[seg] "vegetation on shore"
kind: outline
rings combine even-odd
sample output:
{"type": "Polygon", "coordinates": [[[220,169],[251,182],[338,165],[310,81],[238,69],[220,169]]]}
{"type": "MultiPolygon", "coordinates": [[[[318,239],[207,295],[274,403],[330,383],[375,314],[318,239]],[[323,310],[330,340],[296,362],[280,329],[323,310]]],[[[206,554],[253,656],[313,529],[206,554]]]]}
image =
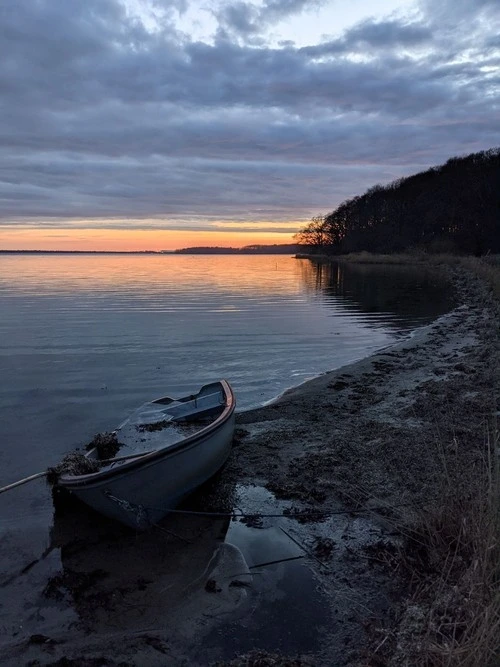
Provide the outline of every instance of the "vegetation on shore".
{"type": "Polygon", "coordinates": [[[388,664],[395,666],[411,665],[415,667],[495,667],[500,659],[500,500],[499,439],[497,425],[491,425],[485,436],[484,458],[480,466],[454,471],[451,459],[453,455],[447,445],[442,448],[443,482],[440,500],[431,508],[423,509],[414,526],[410,527],[403,521],[396,526],[404,537],[403,547],[393,562],[408,581],[407,597],[395,627],[380,633],[387,642],[385,651],[379,642],[375,647],[370,665],[388,664]]]}
{"type": "Polygon", "coordinates": [[[444,164],[393,182],[385,186],[375,185],[363,194],[344,201],[333,212],[315,218],[296,235],[297,242],[319,252],[340,253],[367,251],[378,253],[391,253],[415,250],[429,252],[446,252],[480,256],[500,252],[500,148],[493,148],[487,151],[450,159],[444,164]]]}
{"type": "Polygon", "coordinates": [[[480,278],[488,285],[496,299],[500,300],[500,254],[478,257],[458,256],[450,254],[428,254],[424,252],[381,254],[376,254],[363,251],[363,252],[340,255],[316,254],[310,255],[305,253],[297,254],[297,257],[313,257],[315,261],[335,261],[365,264],[396,265],[402,265],[415,264],[459,266],[480,278]]]}

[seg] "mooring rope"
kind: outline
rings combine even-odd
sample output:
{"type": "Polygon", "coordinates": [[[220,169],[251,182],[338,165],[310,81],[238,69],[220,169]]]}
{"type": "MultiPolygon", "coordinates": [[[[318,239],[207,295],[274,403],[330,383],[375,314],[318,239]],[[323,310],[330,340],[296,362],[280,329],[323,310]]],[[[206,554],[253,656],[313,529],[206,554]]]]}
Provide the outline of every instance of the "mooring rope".
{"type": "Polygon", "coordinates": [[[376,507],[351,509],[319,511],[315,510],[304,510],[303,512],[275,513],[264,513],[260,512],[250,513],[238,511],[239,512],[213,512],[181,509],[160,507],[151,507],[135,504],[115,496],[108,491],[104,494],[127,511],[144,516],[144,512],[151,511],[161,511],[176,514],[211,517],[215,519],[220,518],[245,519],[274,518],[281,518],[292,519],[309,518],[313,516],[329,517],[330,516],[373,512],[408,507],[416,507],[411,503],[403,504],[393,507],[385,505],[376,507]]]}

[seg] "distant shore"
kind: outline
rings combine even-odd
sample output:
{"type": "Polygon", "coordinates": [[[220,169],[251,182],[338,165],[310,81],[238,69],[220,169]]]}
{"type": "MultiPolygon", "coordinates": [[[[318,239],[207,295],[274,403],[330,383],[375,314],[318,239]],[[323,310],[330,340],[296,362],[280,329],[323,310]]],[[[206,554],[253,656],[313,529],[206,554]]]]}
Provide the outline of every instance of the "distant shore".
{"type": "Polygon", "coordinates": [[[0,249],[0,254],[24,254],[79,255],[83,254],[102,255],[173,255],[262,255],[266,254],[275,255],[293,255],[297,252],[298,246],[294,244],[277,244],[273,245],[263,245],[247,246],[239,248],[227,247],[198,247],[182,248],[174,250],[135,250],[131,251],[109,250],[65,250],[49,249],[45,250],[35,249],[15,249],[11,250],[7,249],[0,249]]]}
{"type": "Polygon", "coordinates": [[[110,255],[108,254],[120,255],[141,254],[139,255],[152,254],[173,254],[173,252],[147,250],[143,251],[116,251],[94,250],[35,250],[0,250],[0,254],[49,254],[56,255],[92,254],[94,255],[99,254],[110,255]]]}

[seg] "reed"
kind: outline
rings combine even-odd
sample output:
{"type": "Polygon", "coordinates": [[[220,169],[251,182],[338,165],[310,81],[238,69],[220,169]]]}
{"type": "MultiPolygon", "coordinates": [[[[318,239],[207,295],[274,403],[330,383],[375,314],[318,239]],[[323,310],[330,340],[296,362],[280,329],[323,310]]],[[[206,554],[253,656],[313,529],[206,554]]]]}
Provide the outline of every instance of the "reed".
{"type": "Polygon", "coordinates": [[[443,265],[461,267],[470,271],[490,285],[495,291],[496,296],[500,298],[500,255],[487,255],[482,257],[462,256],[450,254],[431,254],[417,250],[411,252],[387,254],[376,254],[365,251],[340,255],[304,255],[304,257],[327,259],[331,261],[344,261],[353,263],[398,265],[427,263],[436,266],[443,265]]]}
{"type": "Polygon", "coordinates": [[[330,256],[330,259],[336,261],[344,261],[362,264],[378,264],[401,265],[420,263],[426,262],[429,256],[422,252],[414,251],[416,252],[385,254],[376,254],[365,251],[335,256],[330,256]]]}
{"type": "Polygon", "coordinates": [[[461,268],[475,275],[490,287],[495,298],[500,301],[500,255],[487,255],[483,257],[460,256],[449,254],[429,254],[418,251],[394,254],[374,254],[367,252],[353,253],[344,255],[327,257],[331,261],[343,261],[361,264],[378,264],[393,265],[426,264],[434,266],[444,266],[461,268]]]}
{"type": "MultiPolygon", "coordinates": [[[[430,495],[433,501],[410,517],[393,508],[384,519],[392,522],[403,539],[395,561],[393,553],[388,554],[388,565],[401,575],[408,586],[398,623],[377,636],[366,666],[387,665],[393,667],[498,667],[500,663],[500,450],[498,418],[485,425],[484,443],[475,465],[467,465],[468,458],[459,459],[449,442],[438,442],[440,467],[430,495]]],[[[500,256],[466,257],[447,254],[429,254],[418,252],[390,255],[375,255],[363,252],[344,256],[331,256],[329,260],[359,263],[402,265],[407,264],[450,268],[455,279],[461,272],[474,275],[488,287],[498,303],[492,312],[500,313],[500,256]]],[[[498,348],[492,351],[491,369],[498,385],[498,348]]],[[[492,403],[498,402],[497,387],[491,386],[492,403]]],[[[472,443],[453,443],[468,452],[472,443]]],[[[493,314],[491,324],[496,326],[493,314]]]]}
{"type": "Polygon", "coordinates": [[[401,664],[402,653],[414,667],[487,667],[497,665],[500,658],[500,480],[498,431],[496,426],[487,439],[484,459],[478,467],[470,467],[459,479],[449,476],[445,457],[443,461],[443,486],[439,502],[421,512],[412,530],[401,526],[405,539],[400,556],[405,570],[410,574],[410,593],[399,632],[399,648],[393,657],[396,664],[401,664]],[[417,633],[411,623],[417,609],[419,618],[417,633]]]}
{"type": "Polygon", "coordinates": [[[482,258],[475,258],[469,257],[460,259],[460,264],[473,273],[490,287],[495,298],[500,301],[500,255],[492,255],[482,258]]]}

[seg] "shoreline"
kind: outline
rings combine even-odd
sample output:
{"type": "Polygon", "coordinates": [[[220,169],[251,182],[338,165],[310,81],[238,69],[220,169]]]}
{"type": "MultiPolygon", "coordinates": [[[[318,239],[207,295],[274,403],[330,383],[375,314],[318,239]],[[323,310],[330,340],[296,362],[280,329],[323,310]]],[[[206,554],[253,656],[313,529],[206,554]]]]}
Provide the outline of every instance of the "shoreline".
{"type": "Polygon", "coordinates": [[[432,322],[420,326],[403,335],[400,339],[383,346],[371,352],[367,355],[341,365],[339,367],[319,372],[318,374],[308,378],[295,385],[291,385],[272,398],[259,405],[242,409],[237,411],[237,415],[259,410],[271,406],[290,394],[301,390],[304,386],[314,382],[326,375],[334,375],[350,369],[356,371],[356,366],[378,355],[395,350],[401,345],[406,342],[410,342],[415,338],[422,336],[436,324],[444,318],[446,318],[462,306],[457,306],[450,311],[441,315],[432,322]]]}
{"type": "MultiPolygon", "coordinates": [[[[277,431],[272,426],[277,412],[281,420],[293,413],[295,421],[308,422],[310,431],[325,444],[330,434],[334,435],[340,424],[349,431],[345,415],[351,421],[365,416],[392,427],[398,421],[396,413],[408,411],[416,398],[432,404],[434,394],[447,387],[447,383],[471,388],[470,366],[460,367],[462,361],[475,364],[479,375],[498,389],[498,380],[493,369],[485,358],[484,345],[498,364],[498,345],[495,326],[498,319],[498,305],[488,296],[488,291],[481,282],[469,276],[462,276],[457,287],[462,304],[428,325],[419,328],[403,339],[355,362],[324,373],[290,389],[270,403],[237,415],[237,425],[243,427],[261,423],[268,424],[268,439],[280,440],[279,424],[277,431]],[[389,394],[387,387],[389,380],[395,386],[389,394]],[[483,312],[483,308],[491,310],[490,320],[483,312]],[[435,386],[421,387],[428,382],[435,386]]],[[[308,455],[320,447],[294,447],[292,440],[296,439],[294,432],[291,436],[283,438],[284,445],[281,449],[282,465],[297,456],[308,455]]],[[[473,411],[480,407],[476,404],[466,406],[468,415],[485,417],[473,411]]],[[[483,378],[484,405],[491,399],[483,378]]],[[[259,446],[258,439],[250,437],[248,446],[259,446]]],[[[424,425],[409,422],[410,430],[424,425]]],[[[399,426],[404,427],[409,418],[407,414],[399,426]]],[[[359,429],[359,424],[355,424],[352,430],[359,429]]]]}
{"type": "MultiPolygon", "coordinates": [[[[469,273],[447,268],[452,276],[460,305],[407,338],[354,363],[323,374],[286,392],[275,402],[238,416],[239,443],[229,467],[231,474],[246,476],[251,483],[262,484],[279,498],[297,502],[297,512],[335,509],[339,506],[368,516],[388,530],[411,531],[442,502],[449,479],[455,479],[464,484],[463,494],[470,492],[467,470],[484,470],[484,459],[488,456],[487,429],[494,429],[499,414],[500,382],[500,308],[485,283],[469,273]]],[[[405,620],[405,600],[377,619],[378,626],[391,627],[393,645],[399,645],[401,664],[413,664],[410,651],[418,649],[422,628],[414,620],[410,631],[405,620]],[[398,624],[388,617],[397,610],[398,624]]],[[[381,561],[390,562],[395,545],[386,538],[381,561]]],[[[322,583],[335,598],[335,586],[328,577],[321,577],[322,583]]],[[[371,637],[359,638],[359,652],[370,646],[371,637]]],[[[328,665],[328,654],[316,656],[318,665],[328,665]]],[[[363,553],[358,553],[355,568],[362,568],[363,553]]],[[[393,647],[392,664],[398,664],[398,650],[393,647]]],[[[403,578],[398,583],[402,592],[407,583],[403,578]]]]}

